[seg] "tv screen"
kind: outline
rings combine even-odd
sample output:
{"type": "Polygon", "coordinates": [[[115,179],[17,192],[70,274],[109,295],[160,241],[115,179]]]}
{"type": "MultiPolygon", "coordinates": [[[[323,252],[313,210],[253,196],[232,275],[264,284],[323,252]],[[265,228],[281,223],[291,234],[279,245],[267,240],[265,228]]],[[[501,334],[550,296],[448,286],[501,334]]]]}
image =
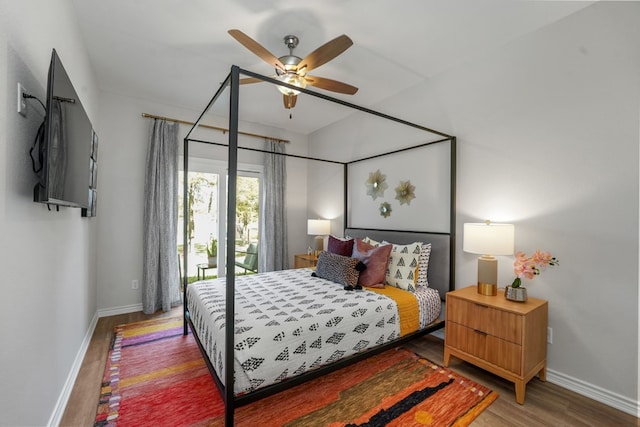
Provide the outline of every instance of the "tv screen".
{"type": "Polygon", "coordinates": [[[96,166],[91,161],[95,136],[92,126],[67,73],[54,48],[52,55],[48,76],[46,106],[43,137],[40,147],[40,157],[42,161],[42,169],[39,173],[39,181],[34,190],[34,200],[45,204],[85,208],[91,208],[92,175],[96,166]]]}

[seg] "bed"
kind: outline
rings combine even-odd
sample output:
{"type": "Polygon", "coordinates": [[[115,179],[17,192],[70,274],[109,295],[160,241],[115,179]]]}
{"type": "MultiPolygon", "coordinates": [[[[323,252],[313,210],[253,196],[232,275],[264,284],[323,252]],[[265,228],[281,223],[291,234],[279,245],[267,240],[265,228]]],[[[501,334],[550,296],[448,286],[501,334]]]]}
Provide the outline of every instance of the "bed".
{"type": "MultiPolygon", "coordinates": [[[[226,425],[233,425],[234,408],[309,380],[444,327],[443,303],[446,292],[454,289],[456,141],[454,137],[310,91],[300,90],[306,94],[362,111],[371,115],[435,134],[438,139],[397,150],[389,154],[413,150],[433,144],[446,143],[450,171],[446,186],[448,198],[446,231],[387,230],[353,226],[348,192],[349,166],[368,158],[344,162],[344,236],[383,244],[406,245],[412,243],[429,244],[428,267],[422,273],[429,286],[422,283],[409,291],[389,286],[384,289],[362,289],[348,290],[343,284],[307,269],[277,271],[237,277],[232,270],[225,278],[188,284],[185,277],[183,282],[185,334],[191,329],[211,373],[223,397],[226,425]]],[[[238,132],[238,95],[240,74],[275,84],[275,80],[233,66],[230,74],[204,111],[219,99],[223,87],[230,87],[229,150],[229,182],[234,181],[237,174],[238,132]]],[[[189,142],[198,141],[189,133],[184,140],[184,171],[188,171],[189,142]]],[[[229,187],[228,210],[235,212],[235,188],[229,187]]],[[[227,249],[227,265],[233,265],[234,243],[231,238],[227,249]]],[[[227,230],[235,230],[235,220],[228,220],[227,230]]],[[[203,116],[203,112],[192,130],[198,126],[203,116]]]]}
{"type": "MultiPolygon", "coordinates": [[[[312,269],[293,269],[237,277],[235,284],[236,296],[234,362],[235,370],[234,395],[239,396],[285,381],[304,373],[311,373],[317,368],[357,355],[385,344],[397,345],[397,339],[417,336],[426,330],[440,327],[441,297],[439,290],[432,286],[420,286],[413,292],[386,285],[383,289],[365,288],[358,290],[345,290],[344,284],[315,276],[312,269]]],[[[218,378],[225,378],[225,343],[224,339],[225,317],[225,278],[208,281],[202,281],[189,285],[187,295],[187,308],[194,333],[198,336],[202,347],[218,378]]],[[[400,242],[396,233],[384,233],[383,240],[400,242]]],[[[437,266],[430,283],[448,283],[437,276],[437,266]]],[[[434,236],[411,235],[412,239],[428,238],[431,245],[434,236]]],[[[380,232],[371,231],[373,236],[381,238],[380,232]]],[[[362,230],[348,230],[348,234],[362,230]]],[[[439,254],[436,250],[433,255],[437,259],[439,254]]]]}

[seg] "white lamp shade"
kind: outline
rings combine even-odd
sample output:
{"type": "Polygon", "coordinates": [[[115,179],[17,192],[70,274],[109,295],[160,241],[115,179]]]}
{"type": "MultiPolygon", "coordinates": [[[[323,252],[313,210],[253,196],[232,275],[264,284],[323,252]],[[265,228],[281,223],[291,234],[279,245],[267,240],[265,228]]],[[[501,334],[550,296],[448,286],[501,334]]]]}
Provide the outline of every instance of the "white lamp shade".
{"type": "Polygon", "coordinates": [[[307,226],[307,234],[317,236],[326,235],[330,234],[330,221],[328,220],[317,219],[313,220],[314,219],[308,219],[307,226]]]}
{"type": "Polygon", "coordinates": [[[487,255],[512,255],[514,252],[514,224],[484,223],[464,223],[463,250],[466,252],[487,255]]]}

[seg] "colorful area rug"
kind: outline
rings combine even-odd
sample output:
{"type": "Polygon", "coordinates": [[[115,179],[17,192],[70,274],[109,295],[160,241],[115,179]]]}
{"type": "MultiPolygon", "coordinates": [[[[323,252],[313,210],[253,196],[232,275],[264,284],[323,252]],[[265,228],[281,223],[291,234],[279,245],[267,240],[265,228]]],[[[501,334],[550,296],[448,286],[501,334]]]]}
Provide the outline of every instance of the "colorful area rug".
{"type": "MultiPolygon", "coordinates": [[[[393,349],[311,381],[237,409],[235,413],[235,426],[247,426],[466,426],[498,397],[495,392],[403,349],[393,349]]],[[[224,426],[224,408],[220,396],[191,333],[183,337],[182,318],[164,318],[117,326],[108,357],[94,426],[224,426]]]]}

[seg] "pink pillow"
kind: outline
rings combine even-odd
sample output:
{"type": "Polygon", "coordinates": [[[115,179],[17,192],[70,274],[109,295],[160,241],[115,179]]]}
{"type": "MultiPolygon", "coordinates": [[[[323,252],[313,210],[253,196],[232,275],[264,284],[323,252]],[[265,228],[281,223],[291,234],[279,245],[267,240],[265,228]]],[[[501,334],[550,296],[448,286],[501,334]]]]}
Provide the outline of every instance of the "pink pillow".
{"type": "Polygon", "coordinates": [[[389,256],[392,249],[392,244],[387,244],[376,247],[365,242],[360,239],[356,238],[353,249],[352,257],[360,260],[365,264],[367,268],[361,272],[358,280],[358,284],[368,287],[379,288],[384,288],[385,279],[389,256]]]}
{"type": "Polygon", "coordinates": [[[327,250],[328,252],[344,256],[351,257],[353,251],[354,241],[353,239],[349,239],[343,240],[335,237],[329,234],[327,250]]]}

